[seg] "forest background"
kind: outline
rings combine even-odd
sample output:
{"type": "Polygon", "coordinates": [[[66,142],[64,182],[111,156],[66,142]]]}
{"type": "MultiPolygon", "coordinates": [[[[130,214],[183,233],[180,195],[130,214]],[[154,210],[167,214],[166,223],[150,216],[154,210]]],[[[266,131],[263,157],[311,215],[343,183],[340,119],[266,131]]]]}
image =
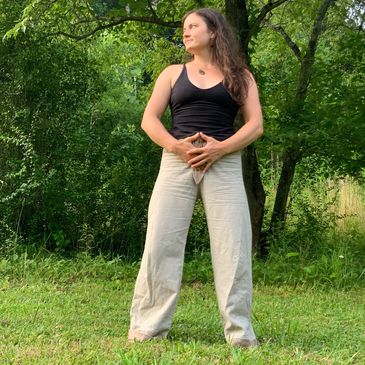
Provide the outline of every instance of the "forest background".
{"type": "MultiPolygon", "coordinates": [[[[269,280],[322,280],[341,287],[363,282],[365,237],[365,160],[364,5],[358,0],[200,1],[143,1],[95,0],[11,1],[0,0],[0,81],[1,94],[0,105],[0,254],[7,256],[26,250],[36,252],[43,249],[65,255],[81,252],[137,260],[143,251],[149,197],[158,171],[161,149],[153,144],[140,129],[141,116],[157,75],[166,65],[184,62],[186,56],[181,40],[180,18],[188,9],[211,5],[224,12],[236,31],[244,54],[257,80],[264,114],[265,135],[242,155],[246,187],[250,202],[254,238],[255,260],[267,263],[256,267],[269,280]]],[[[209,250],[209,239],[202,204],[197,202],[187,245],[187,257],[193,257],[209,250]]],[[[168,110],[163,120],[168,128],[170,121],[168,110]]]]}
{"type": "MultiPolygon", "coordinates": [[[[365,6],[360,0],[0,0],[0,363],[5,364],[51,364],[200,365],[365,364],[364,314],[365,252],[365,36],[365,6]],[[144,245],[149,198],[158,172],[161,151],[140,129],[141,117],[155,80],[162,69],[170,64],[184,62],[186,57],[181,39],[181,19],[186,10],[210,5],[222,11],[236,31],[242,51],[257,80],[264,114],[265,133],[263,137],[242,152],[243,172],[251,213],[254,251],[253,264],[254,288],[252,321],[261,346],[243,351],[226,345],[215,297],[214,281],[209,252],[209,238],[202,203],[197,201],[188,238],[181,293],[172,328],[166,340],[139,344],[126,343],[130,303],[144,245]]],[[[170,126],[170,116],[167,110],[163,123],[170,126]]]]}

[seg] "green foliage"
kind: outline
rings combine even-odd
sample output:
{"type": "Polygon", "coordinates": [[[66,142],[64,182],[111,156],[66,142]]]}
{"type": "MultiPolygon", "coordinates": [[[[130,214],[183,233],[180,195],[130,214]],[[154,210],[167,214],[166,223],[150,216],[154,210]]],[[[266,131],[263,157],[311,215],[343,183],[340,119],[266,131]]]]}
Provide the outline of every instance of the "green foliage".
{"type": "MultiPolygon", "coordinates": [[[[307,248],[308,242],[303,242],[303,247],[298,242],[297,237],[295,240],[296,244],[293,244],[293,233],[284,231],[280,234],[280,239],[272,245],[268,259],[264,262],[258,259],[254,268],[254,277],[265,285],[275,284],[298,285],[312,285],[316,287],[332,287],[338,289],[348,288],[364,285],[364,257],[363,232],[356,231],[344,233],[342,232],[330,232],[323,236],[321,242],[316,242],[316,237],[309,242],[309,245],[316,245],[316,248],[307,248]]],[[[314,228],[310,233],[316,235],[314,228]]]]}
{"type": "MultiPolygon", "coordinates": [[[[0,237],[2,250],[8,252],[14,250],[14,242],[32,243],[65,253],[76,250],[94,253],[101,251],[138,257],[143,249],[148,200],[159,165],[160,151],[140,130],[139,125],[145,104],[158,74],[169,64],[183,62],[185,55],[181,42],[181,29],[131,22],[102,31],[87,41],[75,43],[63,38],[49,36],[56,31],[72,31],[75,35],[86,34],[94,25],[88,22],[93,12],[110,16],[128,15],[127,3],[118,1],[94,1],[89,9],[84,1],[38,1],[9,2],[0,0],[3,12],[0,16],[1,38],[11,29],[0,47],[0,91],[3,96],[0,100],[0,237]]],[[[282,244],[286,254],[291,252],[318,255],[315,247],[327,239],[336,217],[328,213],[332,203],[321,200],[313,205],[313,190],[318,182],[311,183],[301,166],[310,166],[311,174],[324,177],[352,175],[361,180],[364,176],[364,112],[363,53],[357,51],[364,34],[348,16],[351,0],[336,4],[329,13],[326,27],[317,49],[314,69],[303,111],[297,116],[293,116],[293,96],[296,91],[299,63],[281,36],[267,27],[259,28],[251,48],[252,65],[256,72],[265,118],[265,138],[256,145],[268,198],[265,221],[267,226],[281,164],[281,152],[291,145],[299,147],[303,161],[295,178],[304,184],[294,183],[287,221],[288,225],[280,237],[273,237],[274,249],[282,244]],[[324,161],[326,170],[318,170],[324,161]]],[[[311,27],[320,2],[316,0],[309,5],[291,1],[273,11],[269,20],[282,24],[303,53],[309,38],[311,27]]],[[[166,20],[178,20],[187,10],[203,5],[224,9],[224,1],[184,1],[177,4],[163,0],[151,3],[158,16],[166,20]]],[[[194,255],[208,249],[209,241],[202,204],[198,203],[194,212],[186,253],[194,255]]],[[[151,16],[147,0],[129,3],[130,15],[151,16]]],[[[248,6],[251,21],[263,5],[258,1],[249,1],[248,6]]],[[[170,118],[166,112],[165,121],[168,128],[170,118]]]]}
{"type": "MultiPolygon", "coordinates": [[[[290,146],[294,146],[303,158],[307,156],[315,156],[319,159],[330,159],[333,170],[359,177],[364,161],[365,122],[363,122],[364,108],[363,96],[365,91],[362,81],[364,70],[364,53],[357,51],[356,45],[364,42],[364,32],[348,25],[348,14],[352,1],[346,1],[331,8],[316,50],[315,61],[304,105],[296,105],[294,98],[297,89],[300,63],[282,36],[268,27],[260,31],[252,60],[253,66],[258,76],[261,100],[264,107],[266,141],[258,146],[260,153],[268,158],[267,153],[279,155],[290,146]]],[[[270,19],[271,23],[281,25],[292,41],[297,44],[303,59],[310,36],[310,31],[320,1],[315,1],[304,8],[300,2],[290,2],[285,7],[288,14],[285,23],[282,19],[283,14],[278,11],[270,19]]]]}
{"type": "Polygon", "coordinates": [[[194,209],[190,227],[188,236],[187,241],[187,252],[195,255],[195,254],[209,250],[210,246],[209,245],[209,235],[208,230],[203,203],[200,199],[198,199],[194,209]]]}
{"type": "Polygon", "coordinates": [[[157,169],[159,152],[157,148],[151,148],[151,144],[138,128],[141,112],[134,89],[121,89],[120,84],[130,85],[129,74],[123,74],[123,64],[117,67],[101,65],[97,57],[88,55],[89,50],[82,45],[76,47],[67,42],[43,39],[36,41],[17,38],[17,44],[5,43],[1,51],[8,56],[3,59],[2,66],[9,79],[2,86],[5,97],[2,101],[0,112],[4,121],[0,130],[0,142],[2,171],[0,177],[2,187],[0,195],[2,229],[7,232],[9,227],[28,241],[37,240],[46,246],[64,252],[75,249],[100,250],[113,250],[133,256],[140,253],[144,239],[144,224],[149,195],[157,169]],[[10,55],[14,56],[15,63],[8,63],[10,55]]]}
{"type": "Polygon", "coordinates": [[[217,0],[198,1],[196,0],[184,0],[176,4],[170,0],[160,0],[151,2],[147,0],[131,1],[108,0],[108,1],[95,0],[91,1],[77,0],[71,2],[67,0],[62,0],[51,2],[47,0],[28,0],[21,4],[19,16],[15,23],[9,27],[3,36],[5,40],[18,37],[21,33],[35,33],[40,32],[55,35],[64,35],[76,39],[80,39],[89,37],[105,28],[112,28],[118,25],[120,30],[128,21],[151,22],[169,25],[174,28],[178,27],[179,21],[185,12],[192,9],[204,6],[222,7],[222,0],[217,0]]]}
{"type": "MultiPolygon", "coordinates": [[[[316,122],[309,130],[310,138],[308,144],[310,153],[316,152],[318,157],[329,158],[332,167],[342,174],[348,174],[360,178],[361,170],[365,163],[364,153],[365,149],[365,125],[363,117],[365,113],[365,105],[364,101],[365,87],[361,80],[364,74],[364,54],[356,50],[358,44],[363,42],[365,36],[360,32],[346,29],[341,32],[335,32],[331,36],[324,39],[319,50],[313,82],[313,86],[308,96],[308,105],[311,105],[312,115],[318,115],[316,122]]],[[[307,125],[311,124],[308,112],[307,125]]]]}
{"type": "MultiPolygon", "coordinates": [[[[257,280],[266,284],[278,284],[328,286],[340,289],[364,285],[365,239],[365,233],[361,216],[352,224],[340,225],[341,221],[345,222],[350,219],[349,215],[336,210],[339,200],[339,187],[338,183],[330,181],[326,172],[325,164],[322,164],[322,170],[318,170],[318,163],[307,159],[298,166],[297,172],[298,176],[292,187],[288,211],[284,227],[278,226],[269,239],[271,243],[268,259],[264,261],[257,259],[255,267],[255,276],[257,280]]],[[[364,199],[364,195],[358,195],[355,199],[364,199]]]]}

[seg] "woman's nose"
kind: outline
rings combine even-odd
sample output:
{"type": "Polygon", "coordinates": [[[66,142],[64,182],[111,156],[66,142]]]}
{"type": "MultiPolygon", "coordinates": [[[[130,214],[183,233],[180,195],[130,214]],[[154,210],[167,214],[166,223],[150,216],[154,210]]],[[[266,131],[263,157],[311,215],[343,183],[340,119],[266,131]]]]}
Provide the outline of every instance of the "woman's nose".
{"type": "Polygon", "coordinates": [[[183,37],[186,38],[190,36],[190,31],[189,30],[185,30],[183,33],[183,37]]]}

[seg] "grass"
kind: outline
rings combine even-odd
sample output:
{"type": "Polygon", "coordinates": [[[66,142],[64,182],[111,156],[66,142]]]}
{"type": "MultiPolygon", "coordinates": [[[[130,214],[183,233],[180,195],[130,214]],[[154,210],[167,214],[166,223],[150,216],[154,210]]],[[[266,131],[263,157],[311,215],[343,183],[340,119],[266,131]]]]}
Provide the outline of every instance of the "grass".
{"type": "Polygon", "coordinates": [[[139,344],[131,344],[126,341],[129,319],[129,310],[138,264],[128,264],[119,259],[107,260],[101,257],[92,258],[86,255],[81,255],[72,259],[67,259],[47,254],[40,254],[34,257],[15,255],[0,259],[0,364],[162,364],[281,364],[365,364],[364,314],[365,296],[362,286],[346,290],[337,290],[331,286],[327,287],[312,285],[268,285],[259,278],[255,281],[254,300],[254,326],[261,344],[259,348],[247,350],[235,349],[225,343],[215,298],[214,286],[211,281],[211,269],[204,259],[199,269],[195,260],[187,263],[179,302],[172,329],[168,339],[139,344]]]}
{"type": "MultiPolygon", "coordinates": [[[[365,189],[358,183],[354,181],[349,178],[338,181],[338,196],[337,203],[335,206],[335,213],[340,216],[345,217],[345,219],[341,219],[338,223],[342,225],[342,226],[346,224],[346,220],[352,219],[353,220],[364,223],[365,221],[365,189]]],[[[332,193],[327,193],[330,195],[332,193]]]]}

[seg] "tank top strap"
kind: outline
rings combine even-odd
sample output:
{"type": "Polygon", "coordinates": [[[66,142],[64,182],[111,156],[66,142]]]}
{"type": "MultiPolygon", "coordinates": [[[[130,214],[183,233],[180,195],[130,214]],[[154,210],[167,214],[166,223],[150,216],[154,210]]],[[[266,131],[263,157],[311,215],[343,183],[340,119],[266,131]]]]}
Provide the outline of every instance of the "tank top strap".
{"type": "Polygon", "coordinates": [[[187,78],[187,70],[186,65],[187,64],[183,63],[183,68],[181,72],[181,76],[185,76],[183,77],[187,78]]]}
{"type": "Polygon", "coordinates": [[[174,84],[172,88],[173,89],[179,88],[184,87],[182,88],[188,87],[188,81],[186,67],[184,62],[183,67],[174,84]]]}

